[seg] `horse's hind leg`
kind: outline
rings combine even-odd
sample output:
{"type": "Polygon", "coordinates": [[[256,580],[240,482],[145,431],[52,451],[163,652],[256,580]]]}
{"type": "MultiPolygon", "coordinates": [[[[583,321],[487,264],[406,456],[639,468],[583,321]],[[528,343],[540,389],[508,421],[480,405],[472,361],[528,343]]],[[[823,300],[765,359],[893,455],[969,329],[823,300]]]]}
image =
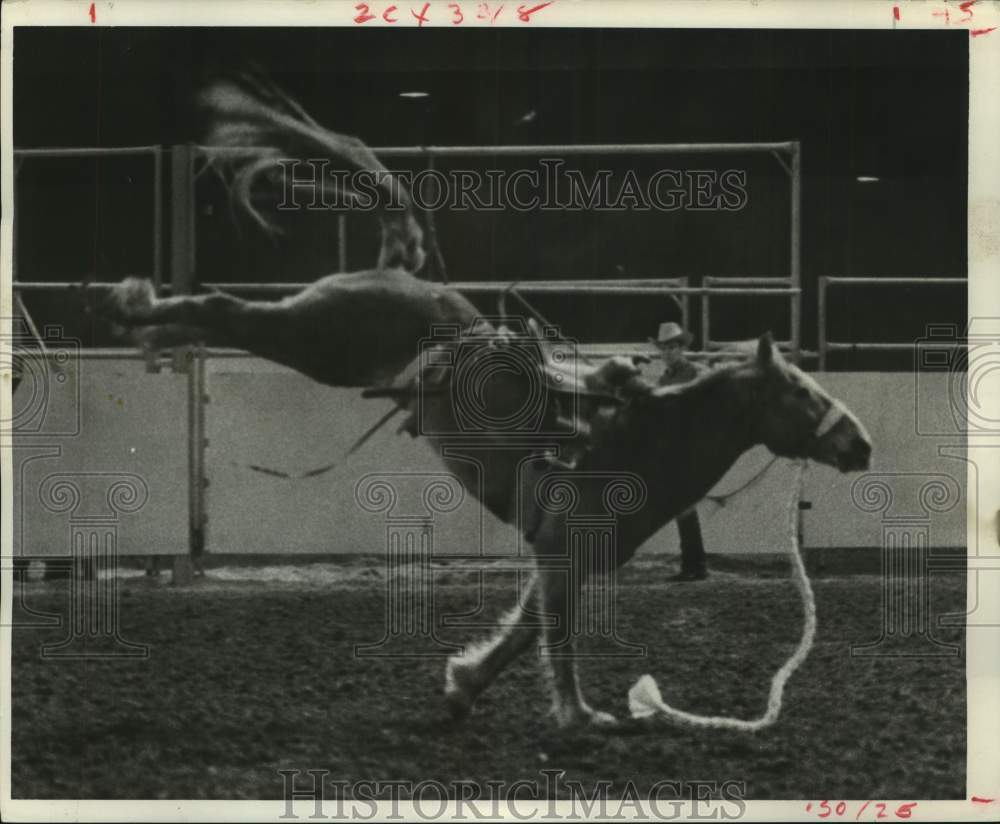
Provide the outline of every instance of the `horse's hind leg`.
{"type": "Polygon", "coordinates": [[[563,564],[541,569],[539,575],[541,609],[547,616],[556,615],[556,623],[546,623],[543,633],[542,659],[549,675],[553,701],[552,710],[559,726],[566,727],[582,723],[611,726],[617,722],[613,715],[592,709],[584,700],[579,682],[574,651],[574,618],[579,605],[580,586],[571,582],[578,580],[563,564]]]}
{"type": "Polygon", "coordinates": [[[128,327],[173,325],[177,327],[199,327],[205,330],[224,332],[235,320],[248,313],[252,305],[237,297],[219,292],[202,295],[161,298],[156,296],[152,283],[146,279],[128,278],[113,288],[101,308],[102,312],[114,320],[128,327]]]}
{"type": "Polygon", "coordinates": [[[517,604],[502,620],[501,627],[492,638],[449,659],[446,668],[445,697],[449,710],[454,717],[461,718],[468,714],[477,696],[489,686],[500,672],[517,656],[534,643],[539,634],[538,618],[527,613],[525,607],[532,608],[537,605],[538,582],[537,573],[532,575],[517,604]]]}

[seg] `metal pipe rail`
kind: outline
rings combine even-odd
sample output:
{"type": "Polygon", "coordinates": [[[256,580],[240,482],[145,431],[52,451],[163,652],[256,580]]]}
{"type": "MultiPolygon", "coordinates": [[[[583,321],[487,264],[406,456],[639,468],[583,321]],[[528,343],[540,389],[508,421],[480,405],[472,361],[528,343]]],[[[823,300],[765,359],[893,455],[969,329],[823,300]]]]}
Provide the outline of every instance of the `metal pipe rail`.
{"type": "MultiPolygon", "coordinates": [[[[129,347],[118,348],[112,347],[89,347],[76,349],[71,357],[77,357],[82,360],[112,360],[143,361],[148,360],[148,356],[138,349],[129,347]]],[[[66,357],[65,351],[39,350],[30,349],[31,357],[58,358],[66,357]]]]}
{"type": "MultiPolygon", "coordinates": [[[[530,291],[538,287],[558,287],[568,291],[575,288],[598,287],[621,287],[625,290],[635,287],[678,287],[686,284],[687,278],[632,278],[628,279],[558,279],[523,281],[504,281],[456,282],[448,285],[456,288],[501,291],[514,287],[522,291],[530,291]]],[[[248,292],[296,292],[310,286],[311,282],[260,283],[256,282],[206,282],[201,284],[204,288],[248,292]]],[[[38,282],[20,281],[13,284],[16,289],[27,291],[54,291],[81,286],[75,282],[38,282]]],[[[88,284],[96,288],[113,288],[118,283],[101,281],[88,284]]],[[[167,292],[172,290],[171,284],[163,284],[162,289],[167,292]]]]}
{"type": "MultiPolygon", "coordinates": [[[[707,308],[711,296],[743,296],[752,295],[787,296],[794,300],[802,295],[800,288],[788,285],[791,279],[758,277],[734,278],[706,278],[704,287],[687,287],[688,277],[677,278],[602,280],[595,279],[528,281],[453,282],[450,286],[468,295],[499,295],[513,288],[524,294],[563,294],[661,297],[667,295],[679,297],[683,326],[689,326],[689,297],[694,296],[702,297],[703,347],[708,353],[732,351],[729,341],[711,341],[708,334],[707,308]]],[[[204,283],[203,287],[238,293],[273,295],[291,294],[308,287],[310,283],[204,283]]],[[[79,285],[73,283],[15,282],[15,289],[27,292],[55,292],[68,290],[79,285]]],[[[810,356],[814,353],[802,353],[794,338],[775,342],[794,357],[810,356]]],[[[106,282],[89,284],[96,289],[110,289],[117,284],[106,282]]],[[[208,350],[208,356],[218,356],[227,350],[208,350]]],[[[172,286],[164,283],[160,291],[172,292],[172,286]]]]}
{"type": "MultiPolygon", "coordinates": [[[[572,292],[583,294],[646,295],[676,294],[681,295],[796,295],[802,292],[798,287],[782,286],[773,287],[711,286],[694,287],[678,285],[678,279],[668,280],[637,280],[633,282],[605,281],[509,281],[453,282],[449,286],[463,292],[474,294],[497,294],[512,288],[527,294],[562,294],[572,292]]],[[[311,283],[203,283],[204,288],[254,293],[293,293],[308,287],[311,283]]],[[[70,282],[13,282],[13,288],[27,292],[54,292],[77,288],[82,284],[70,282]]],[[[118,284],[111,282],[93,282],[87,286],[99,289],[110,289],[118,284]]],[[[170,286],[165,284],[161,290],[171,291],[170,286]]]]}
{"type": "Polygon", "coordinates": [[[13,153],[15,158],[28,157],[89,157],[112,156],[135,156],[162,152],[162,145],[150,145],[148,146],[111,147],[55,147],[33,148],[14,148],[13,153]]]}
{"type": "MultiPolygon", "coordinates": [[[[566,292],[591,289],[627,294],[652,288],[661,290],[683,288],[685,279],[678,278],[666,279],[638,279],[606,280],[594,279],[510,281],[450,282],[449,286],[463,292],[476,293],[499,293],[513,288],[523,293],[542,292],[566,292]]],[[[295,292],[307,287],[310,283],[203,283],[206,288],[252,293],[283,292],[295,292]]]]}
{"type": "MultiPolygon", "coordinates": [[[[699,154],[768,153],[774,156],[790,179],[789,244],[789,274],[782,283],[797,290],[788,293],[790,305],[790,348],[793,359],[797,359],[801,348],[801,145],[799,141],[777,141],[779,142],[595,144],[508,145],[504,146],[401,146],[373,147],[372,152],[379,157],[425,157],[430,165],[435,158],[460,157],[506,157],[606,155],[611,156],[681,154],[699,154]]],[[[704,347],[709,350],[718,342],[710,340],[710,293],[706,292],[680,293],[684,302],[683,312],[686,321],[689,307],[686,302],[691,294],[703,295],[702,312],[704,347]]],[[[215,147],[199,145],[191,148],[194,155],[209,158],[213,156],[237,156],[260,150],[241,147],[215,147]]],[[[338,255],[341,272],[346,269],[346,232],[345,215],[338,214],[338,255]]],[[[755,282],[740,285],[765,285],[755,282]]]]}
{"type": "Polygon", "coordinates": [[[727,277],[705,276],[702,281],[708,289],[701,303],[702,344],[705,351],[716,351],[725,350],[732,341],[719,341],[711,339],[711,330],[710,299],[712,295],[731,296],[738,294],[777,295],[788,295],[790,300],[790,335],[788,340],[775,342],[779,347],[788,349],[793,359],[802,357],[806,354],[801,351],[798,314],[796,308],[801,302],[801,289],[792,277],[771,277],[765,276],[727,277]],[[734,291],[731,287],[748,287],[734,291]]]}
{"type": "MultiPolygon", "coordinates": [[[[795,153],[799,144],[795,141],[754,143],[743,142],[723,143],[652,143],[630,144],[561,144],[527,145],[407,146],[371,147],[371,151],[378,157],[403,157],[416,156],[439,157],[516,157],[533,156],[555,153],[566,156],[601,154],[615,156],[641,154],[663,154],[674,153],[697,154],[721,154],[763,152],[795,153]]],[[[269,148],[221,147],[198,145],[193,147],[196,153],[207,156],[241,155],[260,151],[269,148]]]]}
{"type": "MultiPolygon", "coordinates": [[[[652,344],[636,343],[584,343],[577,347],[581,356],[592,357],[603,357],[640,355],[656,359],[660,357],[659,352],[652,344]]],[[[83,360],[105,360],[150,361],[146,353],[131,347],[90,347],[77,349],[74,355],[83,360]]],[[[257,355],[242,349],[219,347],[205,347],[199,351],[199,357],[225,359],[258,359],[257,355]]],[[[713,360],[725,357],[749,357],[753,354],[745,348],[732,347],[719,347],[710,352],[690,352],[687,357],[702,360],[713,360]]],[[[32,357],[56,358],[64,356],[62,351],[32,351],[32,357]]],[[[158,356],[152,360],[165,365],[171,364],[171,357],[158,356]]],[[[802,350],[801,357],[815,359],[819,354],[814,351],[802,350]]],[[[790,342],[774,342],[781,348],[790,350],[790,342]]]]}
{"type": "Polygon", "coordinates": [[[153,241],[151,277],[158,289],[162,284],[163,240],[163,162],[164,148],[159,145],[145,146],[117,147],[65,147],[19,149],[15,148],[13,154],[16,162],[15,175],[20,168],[20,162],[27,158],[90,158],[150,155],[153,161],[153,192],[152,237],[153,241]]]}
{"type": "Polygon", "coordinates": [[[825,371],[827,364],[827,354],[832,351],[881,352],[900,352],[911,351],[920,346],[933,346],[939,348],[952,348],[966,345],[959,342],[936,341],[901,343],[890,342],[876,343],[832,341],[828,340],[827,323],[827,292],[831,287],[840,286],[881,287],[915,286],[968,286],[967,278],[920,277],[850,277],[820,276],[818,280],[818,367],[820,371],[825,371]]]}

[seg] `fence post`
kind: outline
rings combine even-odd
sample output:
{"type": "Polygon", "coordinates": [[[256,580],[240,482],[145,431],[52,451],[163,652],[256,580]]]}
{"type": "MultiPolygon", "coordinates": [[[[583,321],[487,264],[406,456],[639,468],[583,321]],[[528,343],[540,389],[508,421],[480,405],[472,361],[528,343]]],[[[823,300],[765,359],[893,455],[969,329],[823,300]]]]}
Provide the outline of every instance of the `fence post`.
{"type": "Polygon", "coordinates": [[[801,342],[801,306],[802,302],[801,281],[801,143],[794,140],[791,145],[791,189],[790,222],[790,270],[791,286],[800,290],[791,295],[791,343],[792,355],[796,363],[800,362],[801,342]]]}
{"type": "MultiPolygon", "coordinates": [[[[203,553],[205,520],[202,473],[204,445],[204,368],[202,351],[193,347],[182,347],[173,352],[173,369],[187,373],[188,382],[187,404],[188,422],[189,550],[187,557],[175,557],[173,561],[174,579],[175,583],[183,583],[190,577],[191,557],[203,553]]],[[[195,282],[195,200],[193,167],[194,153],[192,146],[179,144],[172,147],[171,162],[171,284],[173,295],[191,294],[195,282]]]]}
{"type": "Polygon", "coordinates": [[[826,371],[827,347],[827,329],[826,304],[828,281],[828,276],[819,276],[818,281],[817,312],[818,310],[817,329],[818,371],[822,372],[826,371]]]}
{"type": "Polygon", "coordinates": [[[153,191],[153,262],[152,275],[155,288],[158,294],[162,286],[163,272],[163,146],[155,146],[153,152],[153,191]]]}

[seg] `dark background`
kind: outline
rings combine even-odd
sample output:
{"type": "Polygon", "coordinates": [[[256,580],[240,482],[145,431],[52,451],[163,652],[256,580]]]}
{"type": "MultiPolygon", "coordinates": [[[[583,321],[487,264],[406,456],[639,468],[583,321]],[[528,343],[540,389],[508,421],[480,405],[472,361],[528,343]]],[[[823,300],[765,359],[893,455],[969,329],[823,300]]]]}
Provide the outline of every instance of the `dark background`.
{"type": "MultiPolygon", "coordinates": [[[[804,345],[815,348],[816,278],[821,275],[965,277],[968,81],[966,32],[572,30],[320,29],[47,29],[16,30],[14,90],[15,147],[165,145],[198,141],[203,130],[193,103],[199,87],[216,75],[253,64],[267,72],[324,125],[361,137],[368,145],[801,141],[803,149],[802,272],[804,345]],[[399,98],[407,89],[430,92],[426,101],[399,98]],[[876,183],[859,183],[857,176],[879,177],[876,183]]],[[[439,240],[453,280],[614,277],[788,275],[788,184],[786,174],[771,157],[706,156],[584,161],[582,169],[737,168],[748,170],[748,206],[740,212],[472,213],[438,212],[439,240]]],[[[147,159],[60,160],[28,159],[18,175],[18,277],[22,280],[75,280],[88,273],[103,281],[151,271],[151,162],[147,159]]],[[[302,281],[337,269],[336,223],[326,215],[312,216],[280,241],[267,240],[231,217],[210,174],[198,187],[198,277],[206,281],[302,281]]],[[[834,290],[829,312],[831,339],[863,341],[913,340],[931,323],[965,323],[967,297],[961,288],[834,290]]],[[[538,306],[573,335],[594,340],[641,340],[675,310],[668,299],[573,298],[538,300],[538,306]]],[[[713,302],[713,337],[743,338],[770,327],[785,338],[788,320],[783,300],[742,298],[713,302]]],[[[371,219],[351,216],[348,268],[371,266],[374,231],[371,219]]],[[[910,359],[861,358],[848,353],[835,361],[840,367],[909,365],[910,359]]],[[[34,296],[28,303],[41,321],[59,316],[62,298],[34,296]]],[[[500,166],[488,158],[462,165],[483,168],[500,166]]],[[[164,272],[168,261],[169,227],[165,218],[164,272]]]]}

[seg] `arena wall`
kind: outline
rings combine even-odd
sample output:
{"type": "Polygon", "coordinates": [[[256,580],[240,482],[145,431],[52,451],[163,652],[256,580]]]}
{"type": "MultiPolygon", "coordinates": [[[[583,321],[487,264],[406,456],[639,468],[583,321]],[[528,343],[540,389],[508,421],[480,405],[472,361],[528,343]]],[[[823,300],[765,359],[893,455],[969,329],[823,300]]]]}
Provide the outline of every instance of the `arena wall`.
{"type": "MultiPolygon", "coordinates": [[[[251,358],[209,360],[206,379],[206,551],[227,554],[382,553],[394,524],[432,514],[434,551],[450,555],[515,555],[520,550],[515,532],[487,514],[468,496],[446,514],[427,512],[422,495],[429,477],[440,479],[443,470],[427,443],[396,432],[396,418],[351,458],[340,460],[348,448],[389,406],[386,401],[362,400],[357,392],[321,387],[288,370],[251,358]],[[388,480],[400,492],[391,511],[364,510],[356,500],[355,489],[362,480],[388,480]],[[297,475],[339,460],[334,469],[307,479],[282,478],[261,469],[297,475]]],[[[15,552],[28,556],[68,555],[69,520],[94,514],[113,519],[122,556],[187,553],[189,521],[187,378],[167,370],[150,376],[140,361],[83,361],[81,379],[53,385],[44,408],[47,428],[15,438],[15,552]],[[117,474],[141,479],[149,499],[135,511],[113,512],[102,497],[117,474]],[[43,500],[54,476],[75,476],[86,500],[70,512],[43,500]],[[54,435],[54,421],[69,430],[78,409],[78,434],[54,435]]],[[[804,546],[829,548],[880,547],[894,523],[921,523],[931,546],[966,546],[964,437],[956,426],[952,400],[956,396],[950,374],[831,373],[817,376],[821,384],[843,400],[869,428],[875,448],[872,472],[845,477],[826,467],[811,465],[807,473],[801,524],[804,546]]],[[[708,501],[700,505],[707,549],[713,553],[774,553],[787,547],[791,466],[781,460],[759,482],[721,506],[708,501]]],[[[746,454],[718,485],[715,494],[739,487],[770,458],[762,447],[746,454]]],[[[649,541],[644,551],[675,552],[677,530],[670,525],[649,541]]]]}

